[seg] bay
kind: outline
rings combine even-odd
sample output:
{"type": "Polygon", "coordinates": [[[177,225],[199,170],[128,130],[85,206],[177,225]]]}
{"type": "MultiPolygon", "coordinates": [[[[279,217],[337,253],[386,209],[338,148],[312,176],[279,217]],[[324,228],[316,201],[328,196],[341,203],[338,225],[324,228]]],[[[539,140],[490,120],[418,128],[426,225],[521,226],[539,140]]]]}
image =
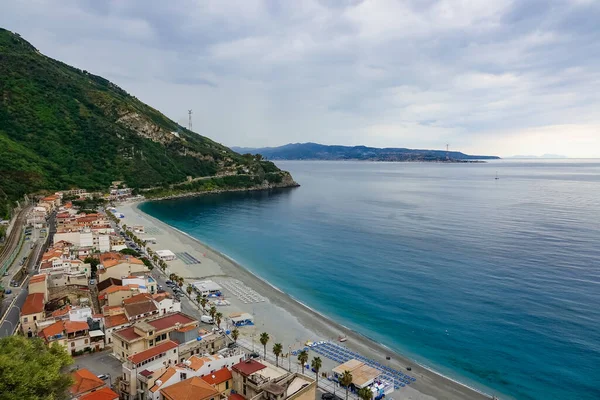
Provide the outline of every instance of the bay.
{"type": "Polygon", "coordinates": [[[597,382],[600,353],[600,160],[500,161],[481,164],[330,162],[277,162],[278,166],[291,172],[301,188],[268,192],[234,193],[143,203],[142,210],[216,248],[299,300],[339,322],[449,376],[481,388],[520,399],[599,399],[597,382]]]}

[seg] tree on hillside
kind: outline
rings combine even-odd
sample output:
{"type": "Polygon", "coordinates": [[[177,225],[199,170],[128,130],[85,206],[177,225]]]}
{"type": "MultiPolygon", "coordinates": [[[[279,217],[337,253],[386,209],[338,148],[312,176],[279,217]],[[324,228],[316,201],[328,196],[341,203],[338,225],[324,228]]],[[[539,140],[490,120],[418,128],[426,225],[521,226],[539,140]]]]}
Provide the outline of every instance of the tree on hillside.
{"type": "Polygon", "coordinates": [[[264,358],[266,361],[266,346],[270,338],[268,334],[269,333],[263,332],[260,336],[260,343],[263,345],[264,349],[264,358]]]}
{"type": "Polygon", "coordinates": [[[302,373],[304,373],[304,368],[308,360],[309,356],[307,351],[306,350],[302,350],[298,355],[298,357],[297,357],[302,369],[302,373]]]}
{"type": "Polygon", "coordinates": [[[349,387],[352,383],[353,377],[350,371],[345,370],[339,380],[340,384],[344,387],[345,387],[346,393],[346,400],[348,400],[348,395],[349,387]]]}
{"type": "Polygon", "coordinates": [[[47,400],[55,400],[70,399],[70,394],[68,390],[72,383],[72,379],[66,367],[72,363],[72,359],[63,348],[55,344],[49,348],[40,338],[30,339],[20,336],[10,336],[0,340],[0,398],[8,400],[34,399],[47,400]]]}
{"type": "Polygon", "coordinates": [[[278,359],[282,352],[283,348],[281,343],[275,343],[272,350],[274,354],[276,357],[276,366],[278,366],[278,359]]]}

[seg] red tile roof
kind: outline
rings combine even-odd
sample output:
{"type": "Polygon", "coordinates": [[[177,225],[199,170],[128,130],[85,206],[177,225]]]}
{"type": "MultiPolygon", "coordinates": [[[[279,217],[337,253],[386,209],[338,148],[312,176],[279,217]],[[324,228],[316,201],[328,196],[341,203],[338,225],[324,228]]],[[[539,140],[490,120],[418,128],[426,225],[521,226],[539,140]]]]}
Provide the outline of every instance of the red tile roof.
{"type": "Polygon", "coordinates": [[[160,390],[163,398],[169,400],[201,400],[211,398],[218,394],[218,391],[198,377],[193,377],[172,385],[160,390]]]}
{"type": "Polygon", "coordinates": [[[232,379],[232,374],[230,370],[225,367],[218,370],[209,375],[202,377],[203,380],[208,383],[212,385],[217,385],[232,379]]]}
{"type": "Polygon", "coordinates": [[[242,395],[235,393],[229,395],[228,400],[245,400],[245,399],[242,395]]]}
{"type": "Polygon", "coordinates": [[[64,322],[62,321],[58,321],[48,326],[42,330],[39,334],[39,336],[44,337],[47,341],[50,338],[59,334],[64,334],[64,322]]]}
{"type": "Polygon", "coordinates": [[[52,312],[52,317],[60,317],[65,315],[69,313],[69,311],[73,308],[68,304],[64,307],[59,309],[52,312]]]}
{"type": "Polygon", "coordinates": [[[101,389],[85,395],[81,396],[78,400],[115,400],[119,399],[119,395],[109,388],[107,387],[101,389]]]}
{"type": "Polygon", "coordinates": [[[136,333],[135,334],[134,327],[127,327],[129,328],[124,328],[124,329],[113,332],[113,335],[116,334],[124,339],[128,341],[134,340],[140,338],[141,336],[136,333]]]}
{"type": "Polygon", "coordinates": [[[252,359],[248,359],[232,366],[232,369],[240,373],[245,376],[249,376],[267,367],[266,366],[257,361],[252,359]]]}
{"type": "Polygon", "coordinates": [[[164,353],[170,350],[177,348],[178,344],[173,341],[169,340],[145,351],[140,352],[129,357],[128,358],[132,363],[137,364],[156,356],[159,354],[164,353]]]}
{"type": "Polygon", "coordinates": [[[39,274],[31,277],[29,281],[29,284],[34,283],[42,282],[46,280],[47,279],[47,275],[45,274],[39,274]]]}
{"type": "Polygon", "coordinates": [[[104,381],[103,381],[87,369],[81,369],[71,373],[74,380],[74,384],[70,388],[71,393],[75,395],[79,395],[101,387],[105,385],[104,381]]]}
{"type": "Polygon", "coordinates": [[[73,333],[79,331],[89,330],[89,326],[88,326],[87,322],[73,321],[65,321],[64,324],[65,329],[67,333],[73,333]]]}
{"type": "Polygon", "coordinates": [[[162,330],[176,325],[178,323],[182,324],[187,324],[191,323],[196,322],[194,319],[182,313],[178,313],[169,315],[163,317],[152,321],[147,322],[158,330],[162,330]]]}
{"type": "Polygon", "coordinates": [[[21,315],[28,315],[40,313],[44,311],[44,293],[34,293],[28,295],[21,309],[21,315]]]}
{"type": "Polygon", "coordinates": [[[125,314],[118,314],[114,315],[105,317],[105,325],[107,328],[111,328],[117,326],[122,325],[128,322],[128,319],[125,314]]]}
{"type": "Polygon", "coordinates": [[[128,299],[126,299],[122,302],[126,305],[129,304],[139,303],[140,302],[145,302],[153,298],[152,297],[151,295],[147,293],[140,293],[128,299]]]}

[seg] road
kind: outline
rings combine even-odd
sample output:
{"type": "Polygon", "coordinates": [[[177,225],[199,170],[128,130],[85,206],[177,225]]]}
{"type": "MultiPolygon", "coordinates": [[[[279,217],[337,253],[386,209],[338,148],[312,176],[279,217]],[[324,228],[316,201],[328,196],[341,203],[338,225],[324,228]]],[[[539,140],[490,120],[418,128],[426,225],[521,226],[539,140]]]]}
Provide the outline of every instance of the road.
{"type": "MultiPolygon", "coordinates": [[[[19,324],[20,310],[23,305],[28,294],[28,288],[29,277],[35,273],[43,253],[47,249],[48,243],[50,243],[56,230],[54,214],[48,219],[49,233],[49,237],[47,242],[37,236],[40,232],[33,232],[31,241],[35,240],[35,244],[33,249],[28,245],[24,245],[21,252],[9,270],[11,272],[8,277],[10,280],[16,271],[20,260],[27,255],[28,256],[27,265],[27,275],[19,287],[15,288],[10,288],[13,290],[13,294],[7,296],[2,303],[2,312],[3,318],[0,327],[0,337],[5,337],[13,334],[19,324]]],[[[26,244],[31,243],[27,240],[26,244]]]]}

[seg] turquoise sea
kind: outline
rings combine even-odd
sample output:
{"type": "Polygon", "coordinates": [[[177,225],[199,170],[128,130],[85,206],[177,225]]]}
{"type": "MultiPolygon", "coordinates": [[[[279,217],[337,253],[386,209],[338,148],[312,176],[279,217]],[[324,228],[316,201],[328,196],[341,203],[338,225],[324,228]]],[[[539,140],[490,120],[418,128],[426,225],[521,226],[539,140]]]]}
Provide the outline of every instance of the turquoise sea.
{"type": "Polygon", "coordinates": [[[475,164],[328,162],[277,162],[279,167],[289,170],[302,187],[271,192],[225,194],[142,204],[142,210],[226,253],[263,278],[308,305],[351,328],[452,377],[495,393],[521,399],[600,399],[600,160],[562,160],[558,161],[503,161],[475,164]]]}

